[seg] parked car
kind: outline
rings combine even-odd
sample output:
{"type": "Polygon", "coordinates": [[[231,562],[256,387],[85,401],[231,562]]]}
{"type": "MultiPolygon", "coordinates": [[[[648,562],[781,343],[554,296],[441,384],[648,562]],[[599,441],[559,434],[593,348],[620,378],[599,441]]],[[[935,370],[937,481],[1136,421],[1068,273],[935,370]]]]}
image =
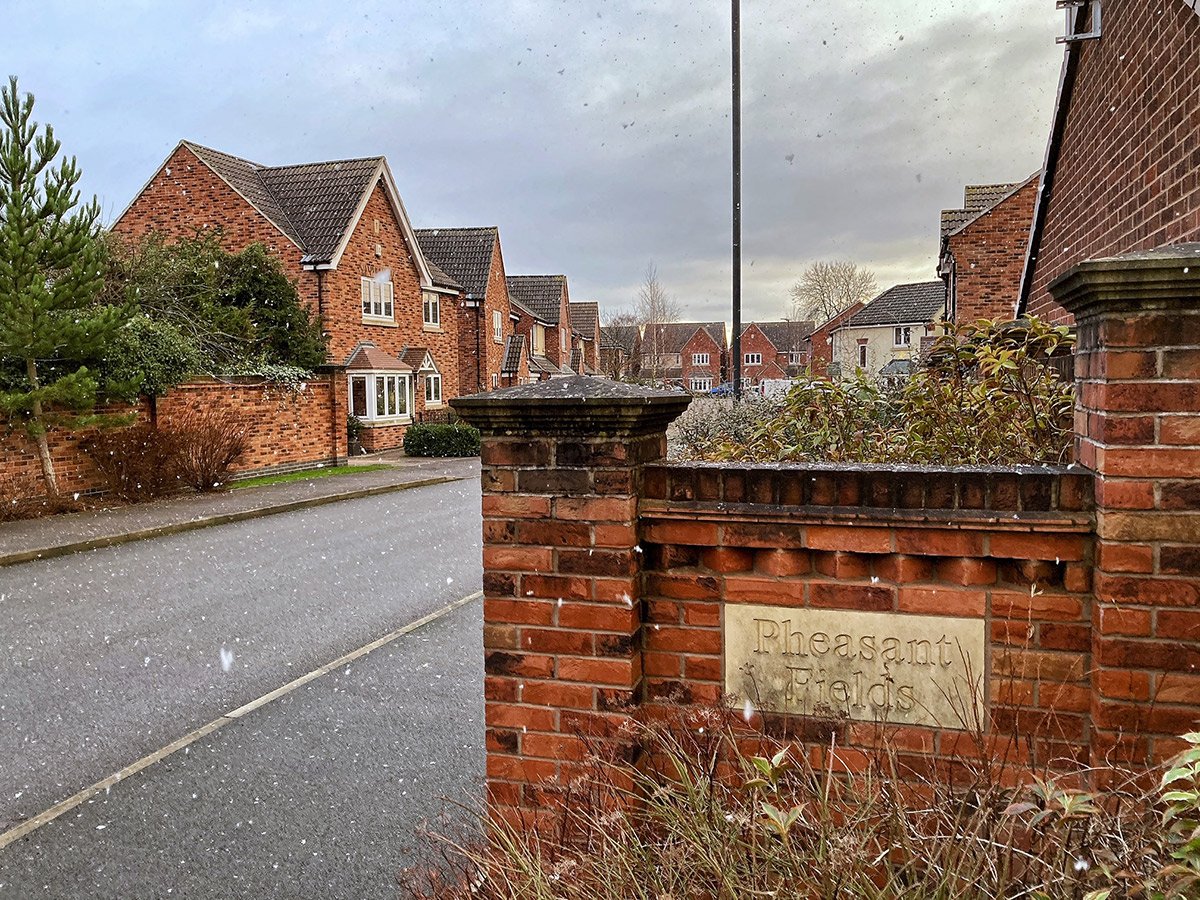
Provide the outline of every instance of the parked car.
{"type": "Polygon", "coordinates": [[[726,382],[712,388],[710,391],[710,396],[719,397],[729,397],[733,395],[733,384],[730,382],[726,382]]]}

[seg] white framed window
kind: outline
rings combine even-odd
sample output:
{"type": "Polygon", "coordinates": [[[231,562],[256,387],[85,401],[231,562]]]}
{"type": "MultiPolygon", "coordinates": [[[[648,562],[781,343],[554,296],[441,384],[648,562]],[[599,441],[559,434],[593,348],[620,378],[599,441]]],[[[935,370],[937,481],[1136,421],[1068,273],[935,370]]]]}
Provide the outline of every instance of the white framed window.
{"type": "Polygon", "coordinates": [[[692,356],[692,364],[696,366],[708,366],[710,363],[710,353],[694,353],[692,356]]]}
{"type": "Polygon", "coordinates": [[[789,365],[803,365],[805,361],[805,354],[801,351],[789,351],[788,358],[789,365]]]}
{"type": "Polygon", "coordinates": [[[858,367],[865,369],[867,366],[868,352],[868,348],[866,344],[860,344],[858,347],[858,367]]]}
{"type": "Polygon", "coordinates": [[[894,328],[894,347],[910,347],[912,342],[912,330],[911,326],[898,326],[894,328]]]}
{"type": "Polygon", "coordinates": [[[491,376],[491,384],[493,389],[498,388],[499,384],[500,377],[498,373],[493,373],[491,376]]]}
{"type": "Polygon", "coordinates": [[[442,378],[441,374],[431,373],[425,376],[425,399],[427,405],[441,405],[442,401],[442,378]]]}
{"type": "Polygon", "coordinates": [[[568,338],[566,329],[560,326],[559,328],[560,340],[560,351],[565,354],[568,349],[568,338]]]}
{"type": "Polygon", "coordinates": [[[435,328],[440,327],[440,298],[438,294],[431,292],[423,292],[422,296],[423,304],[423,322],[425,326],[435,328]]]}
{"type": "Polygon", "coordinates": [[[534,326],[533,331],[533,354],[540,356],[545,356],[545,342],[546,336],[545,331],[545,327],[539,324],[534,326]]]}
{"type": "Polygon", "coordinates": [[[712,387],[712,378],[708,377],[694,377],[689,380],[690,390],[694,392],[704,392],[711,391],[712,387]]]}
{"type": "Polygon", "coordinates": [[[746,353],[744,356],[744,365],[749,366],[758,366],[762,364],[762,360],[763,358],[761,353],[746,353]]]}
{"type": "Polygon", "coordinates": [[[363,277],[361,281],[362,314],[365,318],[394,320],[394,290],[392,282],[380,275],[373,278],[363,277]]]}
{"type": "Polygon", "coordinates": [[[503,319],[501,311],[495,310],[492,314],[492,319],[493,339],[495,343],[503,343],[504,338],[503,331],[503,319]]]}
{"type": "Polygon", "coordinates": [[[365,422],[384,420],[403,420],[410,416],[412,397],[412,379],[409,373],[370,372],[361,374],[356,373],[349,376],[349,403],[350,413],[365,422]]]}

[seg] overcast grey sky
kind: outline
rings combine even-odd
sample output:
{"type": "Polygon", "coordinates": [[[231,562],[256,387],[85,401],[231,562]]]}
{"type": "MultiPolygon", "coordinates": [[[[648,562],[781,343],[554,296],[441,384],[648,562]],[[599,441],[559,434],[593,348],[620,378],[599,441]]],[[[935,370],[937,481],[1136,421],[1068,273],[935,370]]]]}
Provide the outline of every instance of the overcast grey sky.
{"type": "MultiPolygon", "coordinates": [[[[606,311],[629,303],[650,259],[691,319],[729,318],[729,4],[721,0],[638,2],[595,0],[386,0],[221,2],[8,0],[0,59],[38,99],[37,119],[52,122],[111,221],[181,137],[268,164],[385,154],[416,226],[499,225],[509,273],[567,273],[573,299],[598,299],[606,311]]],[[[881,285],[934,278],[939,210],[959,203],[965,182],[1018,181],[1040,167],[1057,85],[1062,19],[1051,0],[1010,0],[989,4],[957,0],[743,0],[745,316],[776,319],[786,311],[788,288],[812,259],[849,258],[873,268],[881,285]]]]}

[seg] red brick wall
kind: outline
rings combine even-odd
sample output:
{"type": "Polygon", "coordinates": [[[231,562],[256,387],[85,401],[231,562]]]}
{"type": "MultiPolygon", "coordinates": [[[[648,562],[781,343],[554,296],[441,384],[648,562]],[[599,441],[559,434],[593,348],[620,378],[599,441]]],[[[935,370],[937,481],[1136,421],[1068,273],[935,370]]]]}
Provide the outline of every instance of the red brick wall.
{"type": "MultiPolygon", "coordinates": [[[[166,428],[187,411],[201,409],[231,413],[251,424],[248,451],[233,468],[241,475],[309,467],[346,459],[347,452],[346,415],[346,385],[343,377],[314,376],[299,393],[238,378],[232,384],[214,380],[195,381],[175,387],[157,401],[159,427],[166,428]]],[[[87,431],[72,432],[57,430],[50,432],[50,445],[62,494],[103,489],[103,480],[78,445],[87,431]]],[[[18,431],[0,435],[0,459],[4,473],[17,479],[25,490],[42,491],[40,464],[34,444],[18,431]]],[[[140,419],[146,420],[149,413],[148,401],[136,408],[140,419]]]]}
{"type": "Polygon", "coordinates": [[[955,322],[970,323],[983,318],[1009,320],[1015,318],[1019,292],[1040,179],[1036,178],[948,239],[949,250],[955,261],[955,322]]]}
{"type": "Polygon", "coordinates": [[[1076,410],[1078,459],[1098,472],[1096,499],[1098,514],[1093,649],[1096,690],[1091,711],[1100,752],[1122,759],[1162,761],[1182,748],[1177,736],[1195,729],[1200,693],[1200,306],[1200,271],[1167,259],[1164,266],[1143,269],[1147,293],[1139,295],[1137,274],[1125,271],[1087,275],[1109,291],[1114,277],[1122,286],[1126,301],[1080,308],[1068,296],[1065,305],[1077,313],[1076,377],[1081,388],[1076,410]]]}
{"type": "Polygon", "coordinates": [[[788,353],[779,353],[776,347],[757,325],[752,324],[744,330],[741,340],[741,352],[744,358],[747,353],[761,353],[763,361],[761,365],[743,365],[742,374],[745,383],[753,385],[765,379],[778,379],[787,378],[788,353]]]}
{"type": "Polygon", "coordinates": [[[857,312],[863,308],[864,304],[857,303],[837,315],[814,330],[807,340],[806,345],[809,349],[809,366],[812,373],[818,376],[824,376],[833,360],[833,345],[831,337],[832,332],[857,312]]]}
{"type": "MultiPolygon", "coordinates": [[[[757,603],[786,606],[983,618],[989,635],[992,742],[1043,763],[1055,757],[1087,763],[1090,652],[1091,475],[924,472],[897,473],[883,468],[854,470],[802,466],[742,468],[663,465],[647,468],[641,508],[642,547],[646,559],[644,663],[648,699],[718,704],[723,694],[722,604],[757,603]]],[[[908,727],[895,730],[900,747],[956,759],[984,752],[961,730],[908,727]]],[[[835,727],[841,746],[868,746],[878,727],[871,723],[842,722],[835,727]]]]}
{"type": "Polygon", "coordinates": [[[1070,317],[1051,299],[1048,284],[1076,263],[1200,238],[1200,65],[1200,17],[1181,0],[1105,0],[1103,14],[1103,37],[1080,46],[1080,63],[1027,308],[1031,313],[1069,322],[1070,317]]]}
{"type": "Polygon", "coordinates": [[[493,389],[494,384],[493,376],[499,376],[503,362],[505,342],[514,331],[505,278],[505,272],[500,242],[494,244],[485,295],[482,308],[469,307],[460,304],[459,321],[460,394],[469,394],[493,389]],[[494,339],[493,315],[498,312],[501,317],[503,341],[497,343],[494,339]]]}
{"type": "Polygon", "coordinates": [[[723,349],[706,330],[701,328],[697,330],[684,346],[681,353],[682,385],[688,389],[691,377],[707,377],[712,379],[712,386],[716,387],[723,382],[723,349]],[[697,353],[709,353],[709,365],[698,366],[693,364],[693,356],[697,353]]]}
{"type": "Polygon", "coordinates": [[[111,229],[115,233],[137,240],[155,232],[171,237],[190,237],[201,231],[220,230],[222,247],[231,252],[238,252],[253,243],[261,243],[281,260],[290,277],[296,280],[300,298],[315,316],[317,309],[317,281],[314,273],[305,271],[301,266],[302,251],[267,219],[203,163],[186,147],[181,145],[174,151],[111,229]]]}

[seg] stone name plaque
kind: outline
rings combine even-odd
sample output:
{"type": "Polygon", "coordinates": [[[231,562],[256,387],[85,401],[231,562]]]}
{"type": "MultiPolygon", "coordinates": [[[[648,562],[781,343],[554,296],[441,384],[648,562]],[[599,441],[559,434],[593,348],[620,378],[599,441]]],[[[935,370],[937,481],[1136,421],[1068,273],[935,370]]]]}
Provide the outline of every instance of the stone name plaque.
{"type": "Polygon", "coordinates": [[[985,623],[983,619],[735,604],[724,605],[725,689],[741,707],[748,698],[757,710],[798,714],[845,716],[857,720],[963,729],[973,722],[974,710],[985,710],[985,623]]]}

